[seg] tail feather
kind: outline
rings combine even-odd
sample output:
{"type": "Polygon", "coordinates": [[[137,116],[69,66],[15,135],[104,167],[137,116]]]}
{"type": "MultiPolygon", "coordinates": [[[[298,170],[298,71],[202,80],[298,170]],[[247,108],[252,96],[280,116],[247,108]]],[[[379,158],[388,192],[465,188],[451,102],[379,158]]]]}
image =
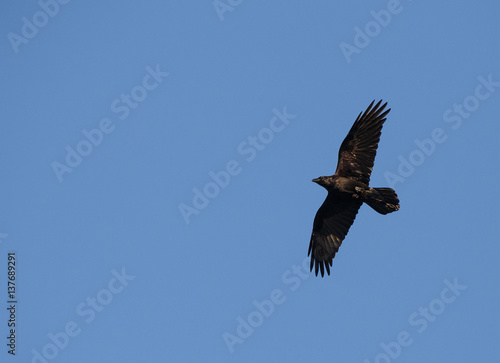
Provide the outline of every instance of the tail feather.
{"type": "Polygon", "coordinates": [[[372,188],[370,192],[366,196],[366,200],[364,200],[369,206],[379,213],[384,215],[395,211],[399,210],[399,200],[396,193],[393,189],[389,188],[372,188]]]}

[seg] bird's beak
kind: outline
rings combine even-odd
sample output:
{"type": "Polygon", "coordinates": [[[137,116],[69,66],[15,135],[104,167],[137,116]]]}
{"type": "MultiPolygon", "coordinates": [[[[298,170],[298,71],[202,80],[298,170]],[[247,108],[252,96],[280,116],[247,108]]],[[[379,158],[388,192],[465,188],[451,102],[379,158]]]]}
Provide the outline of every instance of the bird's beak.
{"type": "Polygon", "coordinates": [[[317,179],[313,179],[312,182],[319,183],[319,178],[315,178],[317,179]]]}

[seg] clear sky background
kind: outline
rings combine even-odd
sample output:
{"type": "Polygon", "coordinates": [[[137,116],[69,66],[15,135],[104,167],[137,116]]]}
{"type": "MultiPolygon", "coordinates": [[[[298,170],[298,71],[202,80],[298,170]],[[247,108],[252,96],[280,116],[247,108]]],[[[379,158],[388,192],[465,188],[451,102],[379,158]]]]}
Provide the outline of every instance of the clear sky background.
{"type": "Polygon", "coordinates": [[[68,1],[4,1],[0,7],[1,44],[0,177],[0,304],[1,362],[388,362],[499,362],[499,277],[498,169],[500,97],[499,3],[494,1],[441,3],[411,0],[362,2],[221,0],[215,8],[213,1],[68,1]],[[331,277],[318,278],[309,273],[307,253],[314,215],[327,193],[310,179],[335,172],[338,148],[355,119],[374,99],[387,101],[391,111],[384,127],[370,185],[395,187],[401,201],[400,211],[383,217],[364,205],[335,259],[331,277]],[[16,252],[15,359],[8,351],[7,254],[16,252]]]}

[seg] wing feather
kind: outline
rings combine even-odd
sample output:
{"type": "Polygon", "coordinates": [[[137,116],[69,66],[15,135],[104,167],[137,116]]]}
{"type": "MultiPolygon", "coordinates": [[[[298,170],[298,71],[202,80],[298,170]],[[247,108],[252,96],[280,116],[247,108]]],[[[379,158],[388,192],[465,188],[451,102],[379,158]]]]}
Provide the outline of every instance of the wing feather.
{"type": "Polygon", "coordinates": [[[353,178],[366,184],[369,183],[383,124],[386,120],[385,116],[390,112],[390,108],[384,112],[387,102],[381,106],[382,99],[373,107],[374,100],[369,106],[364,113],[360,113],[340,147],[339,151],[337,168],[335,174],[340,176],[353,178]]]}
{"type": "Polygon", "coordinates": [[[320,272],[323,277],[325,269],[328,275],[330,274],[330,266],[332,266],[333,260],[350,228],[362,203],[361,201],[349,198],[341,198],[331,193],[330,192],[315,216],[309,249],[308,253],[311,257],[310,269],[315,268],[315,275],[320,272]]]}

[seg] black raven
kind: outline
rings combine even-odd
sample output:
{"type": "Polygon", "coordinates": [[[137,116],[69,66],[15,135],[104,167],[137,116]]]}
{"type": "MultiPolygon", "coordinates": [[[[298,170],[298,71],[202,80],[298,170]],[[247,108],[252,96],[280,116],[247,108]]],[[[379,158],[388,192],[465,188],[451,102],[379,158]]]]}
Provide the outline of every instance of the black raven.
{"type": "Polygon", "coordinates": [[[368,107],[364,113],[360,113],[342,144],[339,151],[337,168],[333,176],[322,176],[312,181],[324,187],[328,191],[328,195],[315,216],[312,234],[308,252],[311,256],[310,271],[315,264],[315,274],[318,275],[318,268],[323,278],[325,268],[329,276],[333,259],[355,218],[359,208],[365,202],[378,213],[385,214],[397,211],[400,207],[396,192],[390,188],[369,188],[369,183],[383,124],[390,109],[383,112],[387,102],[380,107],[382,99],[373,107],[374,100],[368,107]]]}

